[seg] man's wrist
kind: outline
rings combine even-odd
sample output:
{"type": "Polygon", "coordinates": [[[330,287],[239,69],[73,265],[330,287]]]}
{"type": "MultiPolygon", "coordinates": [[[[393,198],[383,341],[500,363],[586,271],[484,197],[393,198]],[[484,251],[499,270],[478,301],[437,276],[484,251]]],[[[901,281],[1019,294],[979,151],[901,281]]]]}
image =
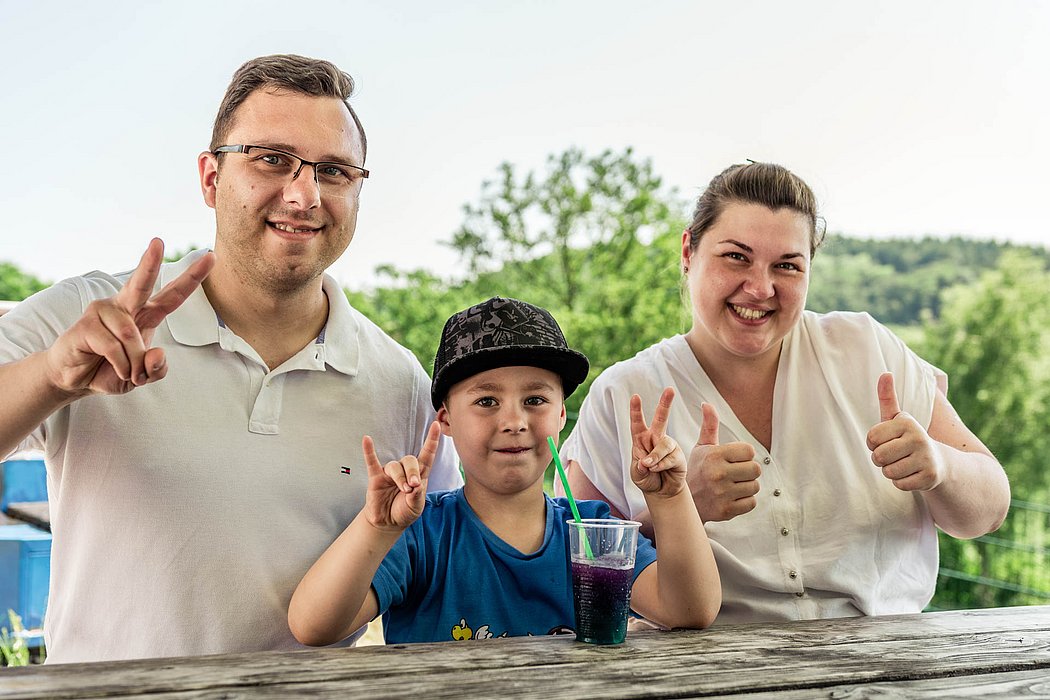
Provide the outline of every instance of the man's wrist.
{"type": "Polygon", "coordinates": [[[51,354],[54,348],[48,348],[32,355],[28,359],[33,362],[37,363],[37,371],[41,377],[40,381],[43,385],[45,393],[51,402],[63,406],[91,394],[89,389],[70,389],[63,387],[61,381],[61,371],[53,368],[51,362],[51,354]]]}

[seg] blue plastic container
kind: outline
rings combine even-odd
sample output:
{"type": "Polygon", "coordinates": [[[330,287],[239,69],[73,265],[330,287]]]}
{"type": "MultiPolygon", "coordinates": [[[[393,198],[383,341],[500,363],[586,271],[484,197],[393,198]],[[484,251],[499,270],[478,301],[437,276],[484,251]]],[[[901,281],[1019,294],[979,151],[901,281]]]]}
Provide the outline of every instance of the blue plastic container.
{"type": "Polygon", "coordinates": [[[24,629],[37,632],[26,636],[29,646],[38,646],[42,636],[39,631],[42,627],[48,599],[52,534],[29,525],[0,525],[0,627],[11,629],[7,611],[11,609],[21,616],[24,629]]]}
{"type": "Polygon", "coordinates": [[[5,511],[9,503],[28,502],[38,502],[47,500],[46,480],[46,469],[43,459],[27,459],[23,460],[15,459],[0,463],[0,512],[5,511]]]}

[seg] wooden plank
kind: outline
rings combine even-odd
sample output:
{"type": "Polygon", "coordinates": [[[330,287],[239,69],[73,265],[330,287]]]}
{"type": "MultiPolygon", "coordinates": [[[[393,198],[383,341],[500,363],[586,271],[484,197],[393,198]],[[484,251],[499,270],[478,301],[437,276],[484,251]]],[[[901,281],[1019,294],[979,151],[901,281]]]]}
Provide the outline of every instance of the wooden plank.
{"type": "Polygon", "coordinates": [[[906,697],[914,700],[953,698],[1050,698],[1050,673],[1043,669],[1031,670],[961,676],[935,679],[840,685],[816,689],[812,688],[787,691],[736,694],[721,697],[738,700],[812,700],[816,698],[830,698],[854,700],[873,698],[897,698],[906,697]]]}
{"type": "Polygon", "coordinates": [[[567,638],[547,637],[290,652],[279,652],[11,669],[0,675],[0,697],[52,698],[121,696],[192,697],[302,696],[307,697],[352,696],[433,698],[500,695],[508,698],[562,695],[578,698],[643,697],[702,697],[709,694],[774,692],[925,679],[935,681],[961,675],[1037,671],[1050,677],[1050,606],[900,616],[730,626],[701,631],[632,633],[620,647],[592,647],[567,638]]]}

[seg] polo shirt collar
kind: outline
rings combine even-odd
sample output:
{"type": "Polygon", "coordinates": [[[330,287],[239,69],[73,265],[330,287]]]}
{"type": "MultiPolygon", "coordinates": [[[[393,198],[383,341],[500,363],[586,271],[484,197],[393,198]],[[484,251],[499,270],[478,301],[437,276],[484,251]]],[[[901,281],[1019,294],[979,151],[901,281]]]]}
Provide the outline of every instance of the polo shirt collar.
{"type": "Polygon", "coordinates": [[[359,318],[350,305],[344,291],[333,278],[326,274],[322,278],[322,285],[329,301],[329,313],[327,322],[318,339],[318,348],[325,363],[341,373],[353,376],[357,374],[360,360],[361,327],[359,318]]]}
{"type": "MultiPolygon", "coordinates": [[[[196,290],[174,311],[168,315],[166,321],[173,339],[180,344],[192,346],[202,346],[219,342],[219,320],[202,287],[198,286],[196,290]]],[[[198,250],[190,253],[177,262],[166,264],[161,267],[157,289],[158,291],[176,278],[196,260],[205,254],[208,250],[198,250]]]]}
{"type": "MultiPolygon", "coordinates": [[[[332,277],[326,274],[322,278],[322,286],[329,300],[329,317],[314,345],[319,360],[341,373],[353,376],[357,374],[360,358],[360,322],[350,305],[344,292],[332,277]]],[[[203,346],[220,342],[221,321],[208,299],[203,287],[198,287],[177,310],[168,315],[166,321],[173,339],[180,344],[191,346],[203,346]]],[[[163,265],[159,274],[158,290],[177,277],[208,250],[198,250],[190,253],[177,262],[163,265]]]]}

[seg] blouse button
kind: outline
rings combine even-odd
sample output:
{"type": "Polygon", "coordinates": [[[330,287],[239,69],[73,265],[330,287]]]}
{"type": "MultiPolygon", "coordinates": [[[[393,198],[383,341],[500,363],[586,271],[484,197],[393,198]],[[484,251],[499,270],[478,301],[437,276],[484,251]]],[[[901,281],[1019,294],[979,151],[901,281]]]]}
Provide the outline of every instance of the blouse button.
{"type": "Polygon", "coordinates": [[[787,536],[789,534],[789,530],[785,527],[783,528],[781,528],[780,532],[783,536],[787,536]]]}
{"type": "Polygon", "coordinates": [[[770,464],[771,462],[770,456],[769,458],[768,456],[764,458],[763,463],[766,465],[770,464]]]}
{"type": "Polygon", "coordinates": [[[773,494],[775,497],[779,497],[781,494],[781,490],[778,488],[774,490],[773,494]]]}
{"type": "Polygon", "coordinates": [[[793,570],[789,572],[789,578],[794,579],[796,579],[798,575],[796,571],[793,570]]]}

